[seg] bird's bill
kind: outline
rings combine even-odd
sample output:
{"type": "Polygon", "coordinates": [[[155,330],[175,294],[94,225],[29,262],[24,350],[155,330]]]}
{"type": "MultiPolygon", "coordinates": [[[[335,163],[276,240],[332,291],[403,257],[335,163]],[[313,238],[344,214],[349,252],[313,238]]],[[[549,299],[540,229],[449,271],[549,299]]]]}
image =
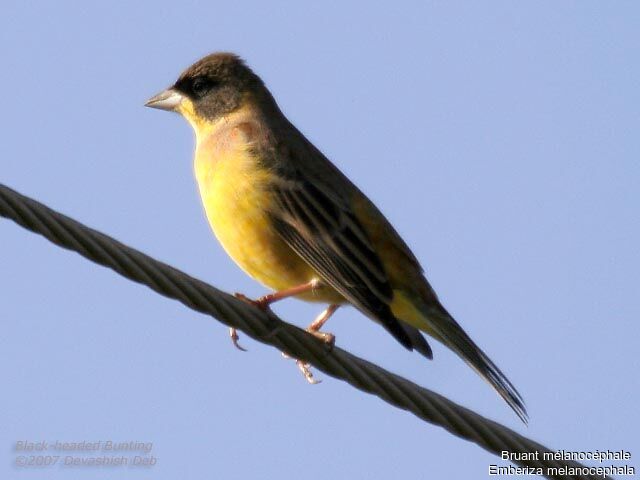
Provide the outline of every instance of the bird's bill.
{"type": "Polygon", "coordinates": [[[169,88],[150,98],[145,104],[146,107],[154,108],[169,111],[176,111],[183,101],[185,96],[172,88],[169,88]]]}

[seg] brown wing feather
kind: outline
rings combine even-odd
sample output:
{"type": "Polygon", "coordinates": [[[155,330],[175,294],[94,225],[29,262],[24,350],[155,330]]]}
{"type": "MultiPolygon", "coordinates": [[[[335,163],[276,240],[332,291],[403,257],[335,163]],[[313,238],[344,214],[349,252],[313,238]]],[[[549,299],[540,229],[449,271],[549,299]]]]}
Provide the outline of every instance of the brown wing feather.
{"type": "Polygon", "coordinates": [[[272,186],[274,196],[277,200],[278,209],[270,213],[277,231],[293,250],[312,266],[327,283],[363,312],[377,320],[402,344],[409,349],[413,348],[413,343],[405,328],[393,315],[389,306],[393,293],[383,266],[362,228],[352,212],[344,208],[340,208],[317,188],[300,177],[295,180],[291,177],[272,186]]]}

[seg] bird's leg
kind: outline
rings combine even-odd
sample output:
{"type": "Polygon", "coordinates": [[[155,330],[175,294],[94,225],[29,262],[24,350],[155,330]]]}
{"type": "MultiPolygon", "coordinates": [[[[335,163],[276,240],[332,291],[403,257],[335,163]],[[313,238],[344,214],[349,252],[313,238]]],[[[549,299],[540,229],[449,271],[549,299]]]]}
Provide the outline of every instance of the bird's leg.
{"type": "MultiPolygon", "coordinates": [[[[326,342],[332,349],[335,342],[335,337],[333,334],[319,331],[326,322],[335,312],[339,308],[339,304],[333,304],[328,307],[308,326],[306,330],[318,338],[326,342]]],[[[308,382],[312,384],[316,384],[321,382],[321,380],[316,380],[313,375],[310,369],[310,364],[300,360],[296,360],[296,364],[308,382]]],[[[284,352],[282,356],[288,357],[284,352]]]]}
{"type": "MultiPolygon", "coordinates": [[[[235,293],[235,297],[266,311],[271,304],[283,299],[303,293],[314,289],[320,287],[320,280],[316,279],[313,279],[306,283],[286,289],[271,293],[263,296],[255,300],[250,299],[243,294],[239,293],[235,293]]],[[[239,337],[235,328],[230,327],[229,332],[233,345],[240,350],[247,351],[238,344],[239,337]]]]}
{"type": "Polygon", "coordinates": [[[336,304],[333,304],[328,307],[320,314],[316,318],[307,328],[306,330],[310,333],[326,342],[328,344],[332,346],[335,344],[335,337],[333,334],[326,332],[321,332],[319,331],[322,327],[327,321],[333,315],[340,305],[336,304]]]}
{"type": "Polygon", "coordinates": [[[256,300],[252,300],[240,293],[236,293],[235,296],[254,305],[263,310],[266,310],[271,304],[283,299],[303,293],[318,288],[321,282],[317,279],[313,279],[310,281],[293,287],[268,294],[261,297],[256,300]]]}

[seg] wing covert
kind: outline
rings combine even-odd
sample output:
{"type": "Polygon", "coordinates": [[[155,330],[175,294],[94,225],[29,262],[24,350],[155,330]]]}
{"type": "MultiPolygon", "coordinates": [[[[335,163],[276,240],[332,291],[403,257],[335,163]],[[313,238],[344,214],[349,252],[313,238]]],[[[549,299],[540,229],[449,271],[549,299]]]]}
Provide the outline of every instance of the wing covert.
{"type": "Polygon", "coordinates": [[[321,189],[297,175],[282,179],[271,186],[278,207],[270,213],[275,227],[279,234],[290,247],[318,272],[322,279],[363,312],[379,321],[395,338],[407,348],[412,349],[412,342],[404,327],[393,315],[389,307],[393,294],[383,265],[362,226],[343,199],[321,189]]]}

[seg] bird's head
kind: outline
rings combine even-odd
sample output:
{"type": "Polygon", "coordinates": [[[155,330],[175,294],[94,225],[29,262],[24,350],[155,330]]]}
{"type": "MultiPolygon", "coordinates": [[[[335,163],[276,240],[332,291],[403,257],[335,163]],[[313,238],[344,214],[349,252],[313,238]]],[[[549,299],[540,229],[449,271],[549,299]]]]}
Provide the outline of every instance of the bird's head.
{"type": "Polygon", "coordinates": [[[262,82],[238,56],[230,53],[214,53],[199,60],[184,71],[174,85],[151,98],[146,102],[145,106],[180,113],[197,129],[204,123],[212,123],[237,109],[241,106],[246,94],[259,91],[264,88],[262,82]]]}

